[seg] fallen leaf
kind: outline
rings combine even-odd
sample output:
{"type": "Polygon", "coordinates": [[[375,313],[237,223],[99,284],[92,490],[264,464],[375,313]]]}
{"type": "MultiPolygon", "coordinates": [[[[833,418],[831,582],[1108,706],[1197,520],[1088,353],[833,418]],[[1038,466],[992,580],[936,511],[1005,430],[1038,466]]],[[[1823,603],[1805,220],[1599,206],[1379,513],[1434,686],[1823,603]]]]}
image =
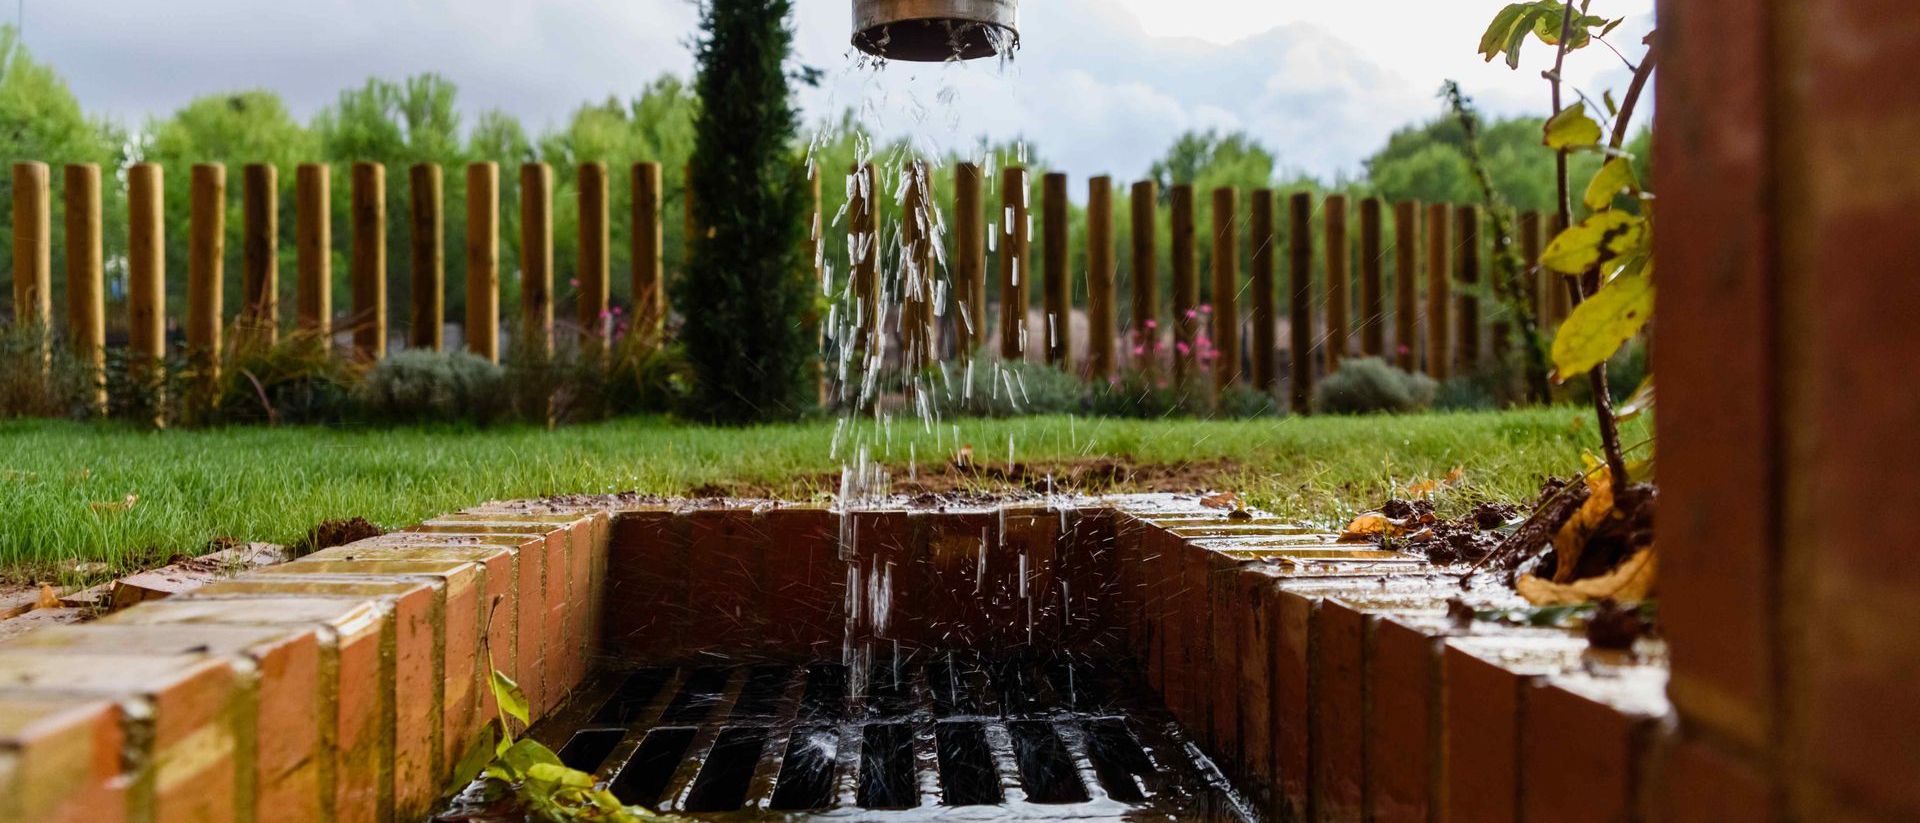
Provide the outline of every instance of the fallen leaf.
{"type": "Polygon", "coordinates": [[[1199,500],[1204,507],[1219,509],[1238,509],[1242,508],[1239,498],[1234,492],[1222,492],[1204,496],[1199,500]]]}
{"type": "Polygon", "coordinates": [[[106,563],[97,561],[89,561],[76,564],[71,570],[76,574],[87,576],[102,574],[110,570],[110,568],[106,563]]]}
{"type": "Polygon", "coordinates": [[[93,502],[88,505],[94,512],[123,512],[131,509],[138,502],[138,496],[134,494],[128,494],[122,500],[113,502],[93,502]]]}
{"type": "Polygon", "coordinates": [[[954,460],[954,465],[957,469],[966,470],[973,468],[973,450],[970,444],[964,444],[959,450],[954,460]]]}
{"type": "Polygon", "coordinates": [[[38,598],[33,608],[37,609],[58,608],[62,606],[57,592],[51,584],[41,583],[38,598]]]}
{"type": "Polygon", "coordinates": [[[1417,481],[1408,485],[1406,491],[1409,496],[1420,497],[1430,497],[1447,488],[1458,485],[1465,480],[1464,466],[1456,466],[1442,478],[1417,481]]]}
{"type": "Polygon", "coordinates": [[[1589,539],[1615,513],[1610,470],[1602,468],[1587,476],[1589,496],[1579,509],[1560,528],[1551,541],[1557,557],[1553,582],[1563,584],[1570,582],[1589,539]]]}
{"type": "Polygon", "coordinates": [[[1520,575],[1515,582],[1515,589],[1525,599],[1537,606],[1581,604],[1606,599],[1622,603],[1637,603],[1649,599],[1656,577],[1657,561],[1652,548],[1637,552],[1607,574],[1566,584],[1551,582],[1529,574],[1520,575]]]}

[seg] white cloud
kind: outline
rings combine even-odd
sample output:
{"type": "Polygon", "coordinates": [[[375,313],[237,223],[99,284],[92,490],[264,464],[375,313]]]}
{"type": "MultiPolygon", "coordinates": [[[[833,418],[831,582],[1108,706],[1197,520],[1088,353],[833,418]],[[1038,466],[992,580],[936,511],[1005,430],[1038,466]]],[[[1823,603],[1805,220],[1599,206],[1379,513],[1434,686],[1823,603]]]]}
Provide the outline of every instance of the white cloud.
{"type": "MultiPolygon", "coordinates": [[[[878,73],[849,69],[849,9],[846,0],[797,0],[798,57],[831,73],[830,87],[802,95],[811,117],[865,102],[888,134],[914,133],[935,147],[971,145],[977,136],[1029,138],[1051,160],[1073,174],[1139,175],[1182,130],[1245,129],[1277,152],[1285,166],[1322,174],[1349,171],[1395,127],[1439,112],[1433,93],[1443,78],[1456,77],[1492,113],[1537,112],[1546,99],[1537,71],[1485,64],[1472,52],[1481,28],[1503,0],[1450,0],[1439,14],[1431,0],[1379,0],[1366,4],[1217,0],[1027,0],[1022,11],[1023,51],[1004,76],[986,61],[955,67],[895,64],[878,73]]],[[[63,0],[27,0],[27,45],[65,74],[88,107],[130,122],[173,110],[201,93],[263,86],[283,93],[298,116],[310,115],[364,78],[439,70],[459,83],[468,112],[500,106],[538,127],[557,123],[583,101],[631,94],[662,71],[687,72],[696,6],[684,0],[63,0]]],[[[1598,48],[1580,56],[1568,74],[1624,85],[1618,59],[1598,48]]],[[[1650,0],[1607,0],[1604,12],[1640,15],[1615,41],[1631,45],[1649,26],[1650,0]]]]}

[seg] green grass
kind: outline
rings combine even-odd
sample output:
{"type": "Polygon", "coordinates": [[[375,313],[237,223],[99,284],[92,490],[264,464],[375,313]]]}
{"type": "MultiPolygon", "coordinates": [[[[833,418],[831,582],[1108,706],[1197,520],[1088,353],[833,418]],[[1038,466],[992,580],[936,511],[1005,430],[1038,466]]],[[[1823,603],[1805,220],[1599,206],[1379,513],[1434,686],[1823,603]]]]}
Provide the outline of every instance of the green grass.
{"type": "MultiPolygon", "coordinates": [[[[658,419],[632,419],[556,430],[238,428],[155,432],[115,425],[33,420],[0,422],[0,578],[58,574],[78,561],[99,560],[122,569],[201,551],[215,538],[291,543],[324,519],[362,516],[389,528],[492,499],[630,491],[674,495],[710,483],[757,483],[789,496],[816,497],[830,492],[820,480],[841,466],[830,453],[834,421],[737,429],[713,429],[658,419]],[[116,511],[112,504],[137,496],[131,508],[116,511]]],[[[911,453],[920,465],[947,460],[954,451],[953,425],[983,465],[1005,465],[1009,438],[1020,462],[1110,455],[1148,464],[1226,458],[1239,462],[1218,484],[1283,515],[1334,523],[1418,480],[1435,478],[1462,466],[1466,481],[1442,495],[1442,507],[1457,508],[1482,498],[1529,500],[1543,476],[1578,471],[1580,450],[1597,447],[1589,412],[1557,408],[1509,412],[1354,418],[1288,418],[1242,421],[1143,421],[1058,417],[950,422],[937,437],[904,422],[895,423],[888,453],[874,455],[903,476],[911,453]]],[[[1624,435],[1630,444],[1645,437],[1638,425],[1624,435]]]]}

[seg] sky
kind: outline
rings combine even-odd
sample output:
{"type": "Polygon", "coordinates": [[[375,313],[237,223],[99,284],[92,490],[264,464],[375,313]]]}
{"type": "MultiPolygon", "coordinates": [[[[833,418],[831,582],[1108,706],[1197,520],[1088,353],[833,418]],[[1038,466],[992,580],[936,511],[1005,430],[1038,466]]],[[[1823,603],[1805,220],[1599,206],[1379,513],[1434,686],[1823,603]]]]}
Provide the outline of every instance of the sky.
{"type": "MultiPolygon", "coordinates": [[[[1023,47],[1011,64],[855,66],[848,45],[851,13],[848,0],[795,0],[797,61],[826,71],[827,82],[799,98],[810,123],[851,106],[889,136],[910,135],[932,150],[972,146],[979,138],[1024,139],[1049,163],[1074,175],[1139,176],[1185,130],[1245,130],[1277,154],[1286,172],[1351,176],[1394,129],[1441,113],[1435,93],[1443,79],[1457,79],[1489,114],[1539,114],[1548,102],[1539,71],[1551,61],[1551,50],[1534,43],[1519,72],[1475,55],[1480,34],[1503,0],[1024,0],[1020,14],[1023,47]]],[[[297,116],[308,117],[366,78],[436,71],[458,83],[467,116],[495,107],[515,113],[533,129],[560,124],[582,101],[629,97],[662,72],[689,74],[696,8],[690,0],[16,0],[27,47],[63,74],[88,109],[134,126],[209,93],[262,87],[281,93],[297,116]]],[[[1596,98],[1605,88],[1624,89],[1629,76],[1622,59],[1598,45],[1571,59],[1567,78],[1596,98]]],[[[1595,0],[1594,13],[1629,19],[1609,40],[1636,60],[1652,23],[1652,0],[1595,0]]]]}

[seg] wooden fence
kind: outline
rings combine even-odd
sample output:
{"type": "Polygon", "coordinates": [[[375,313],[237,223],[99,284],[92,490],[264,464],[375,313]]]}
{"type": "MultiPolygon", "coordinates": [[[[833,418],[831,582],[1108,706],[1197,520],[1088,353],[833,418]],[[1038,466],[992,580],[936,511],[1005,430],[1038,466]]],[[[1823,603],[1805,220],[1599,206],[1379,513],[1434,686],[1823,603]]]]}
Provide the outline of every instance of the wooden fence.
{"type": "MultiPolygon", "coordinates": [[[[1306,410],[1314,380],[1350,356],[1378,357],[1441,379],[1482,363],[1482,213],[1475,205],[1391,203],[1392,249],[1385,248],[1383,201],[1296,192],[1282,202],[1273,190],[1212,190],[1207,238],[1198,237],[1197,194],[1190,185],[1172,185],[1164,201],[1170,212],[1170,312],[1160,312],[1159,190],[1148,180],[1130,186],[1130,264],[1122,284],[1114,245],[1113,180],[1103,176],[1087,181],[1085,271],[1071,270],[1068,177],[1048,173],[1041,188],[1041,302],[1047,328],[1028,329],[1029,172],[1016,166],[1001,170],[1004,220],[986,213],[983,169],[962,163],[953,171],[950,285],[956,308],[945,323],[933,323],[924,286],[898,305],[920,320],[900,326],[916,363],[966,354],[991,341],[987,318],[997,318],[997,350],[1004,359],[1036,356],[1092,379],[1108,379],[1123,369],[1156,370],[1164,350],[1175,380],[1210,378],[1215,388],[1241,384],[1278,391],[1284,350],[1293,408],[1306,410]],[[1210,246],[1209,305],[1200,302],[1197,250],[1210,246]],[[998,307],[987,302],[989,230],[997,256],[998,307]],[[1074,364],[1073,314],[1085,312],[1085,363],[1074,364]],[[1117,324],[1118,293],[1130,294],[1128,323],[1117,324]],[[1284,294],[1288,332],[1282,348],[1277,302],[1284,294]],[[1357,250],[1347,221],[1358,205],[1357,250]],[[1278,281],[1283,221],[1286,273],[1278,281]],[[1326,276],[1313,277],[1316,251],[1326,276]]],[[[205,380],[219,374],[224,328],[241,340],[273,342],[279,333],[277,169],[264,163],[242,167],[242,295],[231,314],[222,292],[229,179],[221,164],[192,166],[185,353],[205,380]]],[[[358,162],[350,168],[350,306],[340,330],[333,328],[330,169],[305,163],[295,170],[295,278],[291,327],[329,339],[345,331],[354,356],[374,360],[388,352],[386,168],[358,162]]],[[[105,297],[100,168],[81,163],[63,168],[67,344],[96,378],[90,401],[104,408],[105,297]]],[[[131,361],[158,362],[166,346],[163,168],[139,163],[126,171],[129,212],[126,305],[131,361]]],[[[496,363],[501,353],[500,168],[489,162],[467,166],[464,347],[496,363]]],[[[443,347],[445,250],[441,167],[422,163],[407,169],[410,299],[405,346],[437,350],[443,347]]],[[[13,166],[14,315],[16,322],[52,329],[52,177],[45,163],[13,166]]],[[[553,169],[537,162],[520,168],[520,323],[527,343],[552,352],[554,335],[553,169]]],[[[612,172],[602,163],[578,166],[579,222],[576,323],[581,346],[600,346],[608,334],[612,172]]],[[[631,190],[631,328],[657,337],[668,315],[663,257],[663,169],[655,162],[626,169],[631,190]]],[[[877,299],[883,223],[893,220],[914,277],[928,277],[934,257],[920,222],[881,212],[873,169],[848,202],[846,229],[858,238],[849,292],[863,302],[877,299]]],[[[1568,313],[1566,285],[1534,269],[1539,316],[1549,328],[1568,313]]],[[[1529,212],[1517,220],[1518,243],[1528,261],[1537,260],[1548,224],[1529,212]]],[[[921,208],[933,187],[928,169],[914,167],[904,209],[921,208]]],[[[1504,352],[1506,323],[1494,321],[1492,351],[1504,352]]],[[[861,345],[887,329],[868,320],[861,345]]],[[[812,219],[820,227],[818,174],[812,219]]]]}

